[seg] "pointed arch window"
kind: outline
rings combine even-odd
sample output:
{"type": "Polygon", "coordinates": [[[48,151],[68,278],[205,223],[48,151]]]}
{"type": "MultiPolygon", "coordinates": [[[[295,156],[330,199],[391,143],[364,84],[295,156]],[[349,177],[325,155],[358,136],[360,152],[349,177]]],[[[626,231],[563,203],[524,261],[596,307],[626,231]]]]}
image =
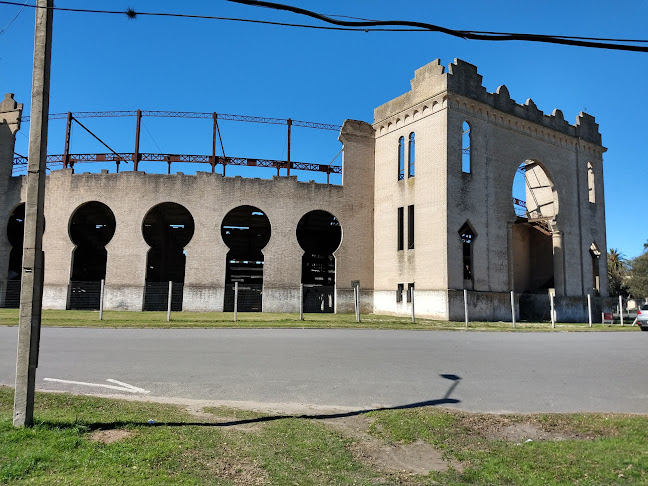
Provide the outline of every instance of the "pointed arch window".
{"type": "Polygon", "coordinates": [[[404,180],[405,176],[405,140],[403,136],[400,136],[398,144],[398,180],[404,180]]]}
{"type": "Polygon", "coordinates": [[[411,132],[409,135],[408,148],[408,178],[415,177],[415,133],[411,132]]]}
{"type": "Polygon", "coordinates": [[[462,127],[462,173],[471,173],[471,128],[468,122],[464,120],[462,127]]]}
{"type": "Polygon", "coordinates": [[[597,294],[600,290],[600,274],[599,269],[601,253],[597,245],[593,242],[590,246],[590,253],[592,265],[592,288],[597,294]]]}
{"type": "Polygon", "coordinates": [[[588,194],[588,198],[590,203],[596,203],[595,186],[595,177],[592,164],[588,161],[587,168],[588,194]]]}
{"type": "Polygon", "coordinates": [[[459,235],[462,243],[463,265],[463,276],[464,280],[472,280],[474,275],[473,260],[473,243],[477,235],[474,230],[468,222],[466,222],[459,231],[459,235]]]}

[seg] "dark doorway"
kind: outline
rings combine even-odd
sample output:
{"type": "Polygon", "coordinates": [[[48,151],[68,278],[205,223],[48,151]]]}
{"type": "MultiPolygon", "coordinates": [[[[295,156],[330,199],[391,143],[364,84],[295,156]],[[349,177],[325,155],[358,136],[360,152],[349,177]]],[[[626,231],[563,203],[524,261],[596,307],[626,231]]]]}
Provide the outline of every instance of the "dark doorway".
{"type": "Polygon", "coordinates": [[[68,293],[68,309],[83,310],[94,310],[99,309],[101,280],[105,279],[106,274],[107,252],[105,247],[114,235],[116,225],[114,215],[108,206],[100,202],[92,201],[82,205],[75,211],[70,220],[69,231],[71,241],[76,245],[72,257],[72,269],[68,293]]]}
{"type": "Polygon", "coordinates": [[[239,286],[238,301],[238,311],[245,312],[262,312],[263,271],[264,259],[262,250],[268,243],[271,233],[271,227],[268,217],[259,209],[252,206],[244,205],[233,209],[226,214],[221,227],[221,234],[224,242],[230,249],[226,258],[226,270],[224,308],[224,312],[232,312],[234,308],[234,286],[237,281],[239,286]]]}
{"type": "Polygon", "coordinates": [[[304,286],[304,294],[303,299],[305,312],[325,312],[330,313],[334,312],[335,279],[335,258],[333,254],[340,244],[342,235],[340,224],[335,216],[323,210],[315,210],[304,215],[298,223],[296,232],[298,241],[304,252],[302,259],[302,275],[301,280],[304,286]]]}
{"type": "Polygon", "coordinates": [[[20,297],[24,232],[25,203],[21,203],[14,210],[10,216],[7,225],[7,235],[11,248],[9,258],[5,295],[3,302],[3,307],[8,308],[19,308],[20,302],[20,297]]]}
{"type": "Polygon", "coordinates": [[[143,311],[160,311],[167,310],[168,302],[169,282],[172,282],[171,311],[182,311],[183,290],[185,274],[186,258],[185,247],[190,241],[193,236],[195,227],[193,217],[186,208],[176,203],[167,202],[156,205],[146,215],[143,222],[142,232],[146,242],[151,247],[147,253],[146,282],[143,311]]]}

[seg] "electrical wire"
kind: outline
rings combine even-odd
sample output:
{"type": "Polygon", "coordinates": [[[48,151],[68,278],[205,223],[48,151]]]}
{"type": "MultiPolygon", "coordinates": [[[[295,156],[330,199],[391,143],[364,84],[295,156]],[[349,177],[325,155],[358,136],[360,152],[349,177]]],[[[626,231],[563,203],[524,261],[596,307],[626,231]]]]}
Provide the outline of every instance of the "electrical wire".
{"type": "MultiPolygon", "coordinates": [[[[162,12],[138,12],[131,8],[124,11],[57,7],[49,7],[53,10],[82,13],[125,15],[132,20],[140,16],[153,16],[231,21],[311,29],[365,32],[438,32],[463,39],[489,41],[518,41],[537,42],[637,52],[648,52],[648,46],[621,44],[617,42],[648,43],[646,39],[618,39],[572,36],[463,30],[457,30],[424,22],[393,20],[386,21],[370,20],[345,21],[297,7],[270,2],[254,0],[226,0],[234,3],[288,11],[320,20],[333,25],[327,26],[216,16],[162,12]]],[[[0,4],[34,8],[49,8],[36,5],[28,5],[12,1],[0,0],[0,4]]],[[[339,18],[361,18],[339,15],[334,15],[339,18]]]]}
{"type": "Polygon", "coordinates": [[[30,0],[26,0],[24,4],[23,4],[18,12],[6,26],[1,30],[0,31],[0,35],[4,34],[7,29],[12,25],[14,21],[18,18],[29,1],[30,0]]]}
{"type": "Polygon", "coordinates": [[[340,20],[305,9],[288,5],[258,0],[226,0],[230,2],[278,10],[283,10],[317,19],[337,26],[356,27],[374,27],[378,26],[411,27],[434,32],[444,33],[456,37],[473,40],[506,41],[522,41],[539,42],[597,48],[643,52],[648,52],[648,47],[623,44],[615,44],[596,39],[599,42],[592,42],[590,38],[586,38],[571,36],[552,36],[536,34],[502,33],[481,33],[474,31],[460,31],[424,22],[395,20],[381,21],[370,20],[366,21],[354,21],[340,20]]]}

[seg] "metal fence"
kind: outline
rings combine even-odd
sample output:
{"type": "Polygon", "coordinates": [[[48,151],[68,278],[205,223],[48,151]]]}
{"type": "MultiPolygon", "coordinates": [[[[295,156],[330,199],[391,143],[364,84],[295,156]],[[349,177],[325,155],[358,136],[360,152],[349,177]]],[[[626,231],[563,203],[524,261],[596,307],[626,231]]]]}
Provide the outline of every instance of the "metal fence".
{"type": "Polygon", "coordinates": [[[182,311],[184,284],[180,282],[146,282],[145,289],[143,307],[143,311],[165,311],[169,310],[169,289],[171,289],[170,310],[176,312],[182,311]]]}
{"type": "Polygon", "coordinates": [[[6,282],[5,297],[2,303],[2,308],[19,308],[20,304],[21,280],[9,280],[6,282]]]}
{"type": "Polygon", "coordinates": [[[224,292],[224,304],[223,308],[224,312],[233,312],[236,310],[239,312],[262,312],[262,300],[263,288],[262,284],[226,284],[224,292]]]}

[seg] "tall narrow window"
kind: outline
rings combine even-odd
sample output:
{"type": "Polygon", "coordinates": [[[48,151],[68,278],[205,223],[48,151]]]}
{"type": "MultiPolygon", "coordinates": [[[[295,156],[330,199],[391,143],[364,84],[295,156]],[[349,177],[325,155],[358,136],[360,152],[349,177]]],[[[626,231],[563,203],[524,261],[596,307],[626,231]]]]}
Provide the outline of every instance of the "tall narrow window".
{"type": "Polygon", "coordinates": [[[462,171],[465,173],[471,173],[471,128],[468,122],[464,122],[462,128],[462,171]]]}
{"type": "Polygon", "coordinates": [[[398,144],[398,180],[404,180],[405,176],[405,142],[404,137],[400,136],[398,144]]]}
{"type": "Polygon", "coordinates": [[[590,247],[590,251],[592,266],[592,287],[596,292],[600,292],[600,281],[599,266],[601,253],[596,244],[592,243],[590,247]]]}
{"type": "Polygon", "coordinates": [[[595,178],[592,164],[588,161],[587,168],[588,194],[590,204],[596,202],[595,191],[595,178]]]}
{"type": "Polygon", "coordinates": [[[408,249],[414,249],[414,205],[409,205],[408,208],[408,249]]]}
{"type": "Polygon", "coordinates": [[[404,284],[400,283],[397,286],[396,297],[396,301],[397,303],[401,303],[403,299],[404,284]]]}
{"type": "Polygon", "coordinates": [[[399,206],[397,214],[397,229],[398,235],[397,246],[398,250],[404,250],[404,208],[399,206]]]}
{"type": "Polygon", "coordinates": [[[464,280],[473,280],[473,270],[472,247],[476,234],[467,221],[459,231],[462,244],[463,260],[463,276],[464,280]]]}
{"type": "Polygon", "coordinates": [[[408,177],[415,177],[415,133],[411,132],[409,135],[408,159],[408,177]]]}
{"type": "Polygon", "coordinates": [[[413,295],[414,283],[408,283],[407,290],[407,303],[411,303],[413,299],[412,300],[413,295]]]}

